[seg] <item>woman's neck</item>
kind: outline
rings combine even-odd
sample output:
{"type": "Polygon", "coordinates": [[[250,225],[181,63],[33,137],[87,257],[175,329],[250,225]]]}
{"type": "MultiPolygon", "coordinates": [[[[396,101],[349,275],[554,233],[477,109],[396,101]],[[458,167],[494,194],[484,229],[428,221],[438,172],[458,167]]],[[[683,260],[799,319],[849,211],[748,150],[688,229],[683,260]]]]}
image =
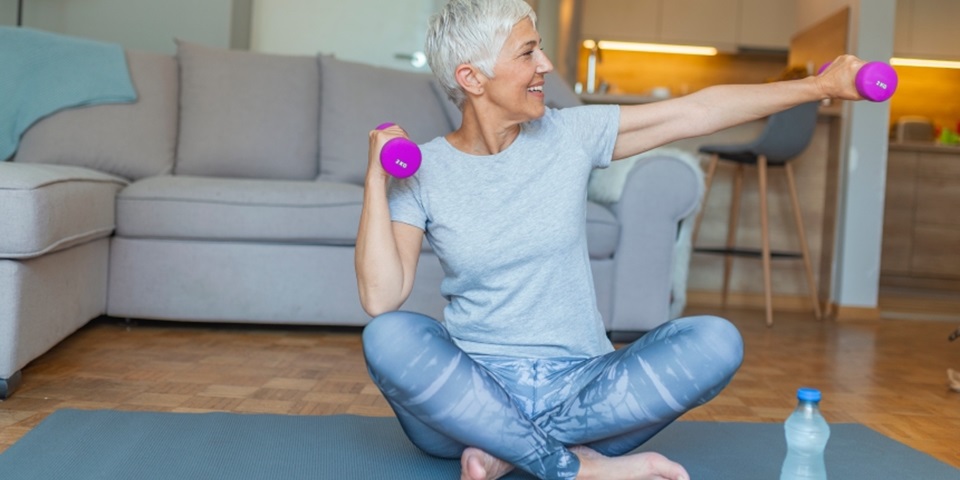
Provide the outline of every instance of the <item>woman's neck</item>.
{"type": "Polygon", "coordinates": [[[521,124],[514,122],[504,122],[494,120],[495,116],[486,114],[474,106],[471,102],[467,101],[462,111],[463,120],[459,129],[447,135],[446,138],[449,143],[462,152],[474,155],[495,155],[507,149],[517,138],[521,130],[521,124]]]}

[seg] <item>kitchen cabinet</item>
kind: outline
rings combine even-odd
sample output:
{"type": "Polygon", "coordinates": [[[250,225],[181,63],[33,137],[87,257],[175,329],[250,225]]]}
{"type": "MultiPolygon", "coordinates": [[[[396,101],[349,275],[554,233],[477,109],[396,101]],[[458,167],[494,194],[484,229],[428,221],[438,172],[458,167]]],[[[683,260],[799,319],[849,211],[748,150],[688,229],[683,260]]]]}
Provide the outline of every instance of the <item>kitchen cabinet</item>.
{"type": "Polygon", "coordinates": [[[928,146],[915,147],[892,144],[889,152],[881,261],[881,275],[912,279],[960,280],[960,224],[960,159],[960,148],[928,146]]]}
{"type": "Polygon", "coordinates": [[[584,0],[584,8],[581,20],[581,38],[586,39],[595,39],[682,44],[707,45],[715,46],[722,50],[733,51],[739,46],[757,48],[786,50],[796,27],[795,18],[796,0],[584,0]]]}
{"type": "Polygon", "coordinates": [[[581,35],[583,39],[597,39],[644,42],[655,42],[659,40],[660,32],[660,20],[661,0],[585,0],[582,13],[581,35]]]}
{"type": "Polygon", "coordinates": [[[895,56],[919,58],[948,59],[960,59],[960,30],[956,27],[960,14],[960,1],[954,0],[898,0],[897,4],[894,49],[895,56]]]}
{"type": "Polygon", "coordinates": [[[740,7],[737,44],[741,46],[764,49],[788,49],[791,38],[797,30],[796,9],[796,0],[741,0],[740,7]]]}
{"type": "Polygon", "coordinates": [[[739,6],[740,0],[668,0],[661,3],[661,41],[666,43],[687,44],[703,44],[734,47],[736,43],[739,6]]]}
{"type": "Polygon", "coordinates": [[[881,259],[881,274],[909,275],[913,244],[914,216],[916,208],[916,167],[919,154],[914,152],[888,151],[888,157],[881,259]]]}

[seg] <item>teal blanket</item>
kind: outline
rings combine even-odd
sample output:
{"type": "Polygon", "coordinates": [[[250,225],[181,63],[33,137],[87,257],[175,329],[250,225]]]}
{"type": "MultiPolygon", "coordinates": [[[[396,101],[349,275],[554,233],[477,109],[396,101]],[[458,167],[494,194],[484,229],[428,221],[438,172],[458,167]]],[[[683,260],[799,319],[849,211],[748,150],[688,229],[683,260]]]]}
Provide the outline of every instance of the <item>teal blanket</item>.
{"type": "Polygon", "coordinates": [[[133,102],[137,97],[127,66],[122,46],[60,35],[27,28],[0,27],[0,160],[9,159],[17,149],[21,135],[38,120],[65,108],[116,102],[133,102]]]}

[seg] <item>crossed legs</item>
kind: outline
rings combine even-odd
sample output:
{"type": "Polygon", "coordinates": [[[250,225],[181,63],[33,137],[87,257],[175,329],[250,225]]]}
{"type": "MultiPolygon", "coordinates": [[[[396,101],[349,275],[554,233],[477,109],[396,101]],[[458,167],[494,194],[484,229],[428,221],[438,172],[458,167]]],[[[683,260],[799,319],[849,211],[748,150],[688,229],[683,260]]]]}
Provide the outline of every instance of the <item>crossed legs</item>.
{"type": "MultiPolygon", "coordinates": [[[[388,400],[410,440],[427,453],[444,458],[461,458],[466,479],[471,462],[486,474],[479,478],[496,478],[515,466],[540,478],[583,478],[592,465],[603,463],[608,476],[615,461],[637,474],[640,462],[652,468],[674,468],[671,461],[648,454],[642,458],[607,458],[629,453],[688,410],[713,398],[729,381],[742,359],[742,342],[734,326],[716,317],[696,317],[671,321],[618,351],[590,359],[544,359],[472,358],[457,347],[439,322],[422,315],[395,311],[375,318],[364,331],[364,350],[371,376],[388,400]]],[[[681,478],[635,475],[624,478],[681,478]]]]}

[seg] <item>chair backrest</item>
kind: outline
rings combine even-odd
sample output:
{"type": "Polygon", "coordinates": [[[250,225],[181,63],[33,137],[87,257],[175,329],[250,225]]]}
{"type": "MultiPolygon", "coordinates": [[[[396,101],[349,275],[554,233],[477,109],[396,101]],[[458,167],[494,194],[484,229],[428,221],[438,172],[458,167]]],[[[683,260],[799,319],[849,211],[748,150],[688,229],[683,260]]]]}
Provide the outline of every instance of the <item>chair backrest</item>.
{"type": "Polygon", "coordinates": [[[767,156],[768,163],[783,163],[799,155],[805,150],[812,139],[816,124],[818,113],[819,102],[809,102],[771,115],[764,130],[752,144],[750,149],[754,154],[767,156]]]}

